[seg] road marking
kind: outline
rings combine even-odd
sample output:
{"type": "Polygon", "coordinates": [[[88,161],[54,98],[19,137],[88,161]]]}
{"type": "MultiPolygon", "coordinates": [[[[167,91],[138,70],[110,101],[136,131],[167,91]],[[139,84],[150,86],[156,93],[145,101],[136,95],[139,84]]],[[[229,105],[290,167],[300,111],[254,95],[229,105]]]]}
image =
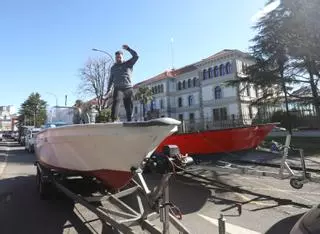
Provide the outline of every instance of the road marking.
{"type": "MultiPolygon", "coordinates": [[[[287,191],[280,191],[285,194],[286,194],[290,197],[291,196],[295,197],[299,199],[301,199],[307,202],[314,203],[315,201],[310,200],[294,194],[295,192],[296,191],[291,191],[285,192],[287,191]]],[[[265,183],[260,182],[255,180],[251,180],[249,178],[245,177],[243,178],[249,180],[250,180],[251,183],[253,183],[251,182],[267,187],[265,188],[273,189],[275,188],[265,183]]],[[[276,191],[278,190],[273,190],[276,191]]]]}
{"type": "Polygon", "coordinates": [[[311,195],[315,195],[319,196],[320,194],[319,192],[315,192],[299,191],[285,190],[281,189],[269,188],[264,188],[244,186],[245,187],[241,187],[241,188],[246,189],[253,189],[257,190],[272,191],[285,192],[289,193],[291,192],[301,194],[311,195]]]}
{"type": "MultiPolygon", "coordinates": [[[[226,232],[232,234],[260,234],[262,233],[258,232],[248,229],[229,223],[226,222],[225,224],[226,232]]],[[[219,226],[218,221],[219,220],[200,214],[198,214],[198,215],[206,220],[211,223],[218,227],[219,226]]]]}
{"type": "Polygon", "coordinates": [[[263,202],[255,201],[251,201],[250,200],[254,199],[255,198],[251,198],[251,199],[248,197],[244,195],[239,193],[234,193],[240,197],[246,202],[248,202],[248,203],[246,204],[254,204],[262,206],[273,206],[277,204],[276,202],[272,203],[263,202]],[[250,201],[249,203],[248,200],[249,201],[250,201]]]}

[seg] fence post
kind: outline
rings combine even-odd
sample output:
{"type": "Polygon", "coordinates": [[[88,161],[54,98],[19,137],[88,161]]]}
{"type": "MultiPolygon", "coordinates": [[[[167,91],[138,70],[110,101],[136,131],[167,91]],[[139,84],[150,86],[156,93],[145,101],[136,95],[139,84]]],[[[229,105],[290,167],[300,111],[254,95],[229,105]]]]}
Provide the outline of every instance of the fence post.
{"type": "Polygon", "coordinates": [[[220,214],[220,217],[218,221],[219,233],[220,234],[226,234],[225,225],[225,221],[226,221],[223,215],[224,214],[220,214]]]}

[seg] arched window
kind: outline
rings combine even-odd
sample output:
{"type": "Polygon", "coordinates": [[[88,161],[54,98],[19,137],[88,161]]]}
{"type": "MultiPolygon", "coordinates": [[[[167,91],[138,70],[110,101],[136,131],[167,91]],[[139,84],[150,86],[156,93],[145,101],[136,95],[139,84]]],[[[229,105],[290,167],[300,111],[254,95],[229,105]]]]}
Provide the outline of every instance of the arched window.
{"type": "Polygon", "coordinates": [[[163,93],[164,91],[164,85],[162,83],[160,86],[160,93],[163,93]]]}
{"type": "Polygon", "coordinates": [[[230,62],[227,62],[226,65],[225,70],[226,68],[226,74],[230,74],[231,72],[231,66],[230,62]]]}
{"type": "Polygon", "coordinates": [[[215,66],[214,69],[214,77],[218,77],[219,75],[219,70],[217,66],[215,66]]]}
{"type": "Polygon", "coordinates": [[[214,76],[214,69],[213,68],[209,68],[209,78],[213,78],[214,76]]]}
{"type": "Polygon", "coordinates": [[[222,91],[220,87],[221,86],[216,86],[214,90],[214,93],[215,99],[221,99],[222,97],[222,91]]]}
{"type": "Polygon", "coordinates": [[[224,66],[222,63],[219,68],[220,72],[220,76],[223,76],[225,72],[224,67],[224,66]]]}
{"type": "Polygon", "coordinates": [[[160,101],[160,109],[164,109],[164,103],[162,98],[160,101]]]}
{"type": "Polygon", "coordinates": [[[211,78],[212,70],[211,66],[208,70],[208,78],[211,78]]]}
{"type": "Polygon", "coordinates": [[[151,89],[153,95],[154,93],[155,95],[155,90],[153,86],[151,89]]]}
{"type": "Polygon", "coordinates": [[[205,68],[203,72],[203,80],[206,80],[208,77],[208,72],[205,68]]]}
{"type": "Polygon", "coordinates": [[[181,90],[181,82],[179,80],[178,85],[178,90],[181,90]]]}
{"type": "Polygon", "coordinates": [[[185,79],[182,84],[182,88],[185,89],[186,88],[186,84],[185,79]]]}
{"type": "Polygon", "coordinates": [[[191,94],[188,98],[188,102],[189,106],[192,106],[193,104],[193,97],[191,94]]]}
{"type": "Polygon", "coordinates": [[[182,107],[183,103],[182,102],[182,98],[180,96],[178,99],[178,107],[182,107]]]}
{"type": "Polygon", "coordinates": [[[197,85],[197,80],[195,76],[193,79],[193,86],[196,87],[197,85]]]}
{"type": "Polygon", "coordinates": [[[161,93],[161,86],[160,85],[156,86],[158,87],[157,90],[158,88],[158,93],[161,93]]]}
{"type": "Polygon", "coordinates": [[[191,88],[192,84],[191,79],[188,79],[188,88],[191,88]]]}

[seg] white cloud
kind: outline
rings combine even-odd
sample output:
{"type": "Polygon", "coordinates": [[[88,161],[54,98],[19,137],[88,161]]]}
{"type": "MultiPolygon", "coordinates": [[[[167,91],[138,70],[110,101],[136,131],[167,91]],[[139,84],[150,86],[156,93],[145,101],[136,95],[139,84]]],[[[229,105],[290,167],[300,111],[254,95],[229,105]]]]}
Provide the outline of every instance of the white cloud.
{"type": "Polygon", "coordinates": [[[262,9],[260,10],[251,17],[251,21],[254,23],[256,23],[260,18],[264,16],[268,13],[275,9],[280,4],[280,0],[277,0],[267,5],[262,9]]]}

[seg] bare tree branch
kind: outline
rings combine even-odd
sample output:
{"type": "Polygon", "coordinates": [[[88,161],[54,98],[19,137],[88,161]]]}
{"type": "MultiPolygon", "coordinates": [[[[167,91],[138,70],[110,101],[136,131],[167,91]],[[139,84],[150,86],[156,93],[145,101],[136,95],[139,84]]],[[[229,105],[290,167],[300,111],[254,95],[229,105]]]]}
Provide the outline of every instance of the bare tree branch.
{"type": "Polygon", "coordinates": [[[105,97],[107,85],[109,79],[110,73],[110,69],[112,65],[112,60],[104,58],[100,58],[98,59],[88,59],[84,67],[85,68],[80,69],[80,76],[81,82],[78,91],[82,94],[90,96],[91,98],[94,97],[96,104],[96,108],[99,113],[105,108],[106,101],[106,97],[105,97]]]}

